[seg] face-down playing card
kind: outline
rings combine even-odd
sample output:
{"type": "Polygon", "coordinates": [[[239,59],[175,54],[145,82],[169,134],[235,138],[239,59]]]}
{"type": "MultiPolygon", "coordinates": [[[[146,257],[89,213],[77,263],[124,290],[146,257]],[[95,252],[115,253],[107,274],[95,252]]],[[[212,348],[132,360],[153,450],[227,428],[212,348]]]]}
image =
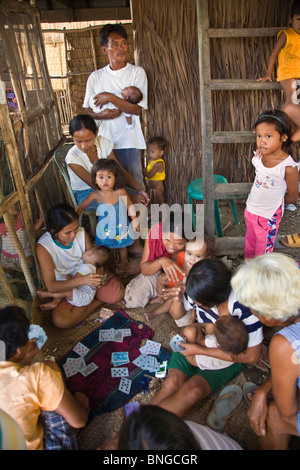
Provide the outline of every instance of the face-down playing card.
{"type": "Polygon", "coordinates": [[[169,343],[171,348],[174,352],[177,352],[184,351],[184,347],[181,346],[177,343],[182,342],[187,342],[178,334],[177,334],[173,336],[169,343]]]}

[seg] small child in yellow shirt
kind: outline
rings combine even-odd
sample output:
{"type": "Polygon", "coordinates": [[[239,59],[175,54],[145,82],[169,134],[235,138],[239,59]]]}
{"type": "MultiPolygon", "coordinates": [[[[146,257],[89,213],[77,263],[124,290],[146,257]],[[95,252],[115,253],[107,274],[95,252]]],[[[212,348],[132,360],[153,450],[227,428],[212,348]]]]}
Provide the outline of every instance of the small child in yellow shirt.
{"type": "MultiPolygon", "coordinates": [[[[165,173],[165,160],[164,162],[163,157],[166,147],[166,141],[161,137],[156,136],[149,139],[147,143],[147,165],[146,169],[143,169],[143,174],[145,178],[150,191],[153,195],[154,202],[160,204],[164,204],[164,182],[166,174],[165,173]]],[[[150,193],[150,200],[152,199],[150,193]]]]}
{"type": "Polygon", "coordinates": [[[278,57],[277,81],[281,84],[285,97],[285,103],[283,109],[289,116],[294,123],[295,129],[293,130],[292,141],[300,141],[300,97],[298,98],[300,83],[300,0],[294,0],[291,9],[290,17],[291,27],[280,31],[277,36],[277,41],[270,57],[266,76],[258,79],[258,81],[272,81],[272,72],[278,57]]]}

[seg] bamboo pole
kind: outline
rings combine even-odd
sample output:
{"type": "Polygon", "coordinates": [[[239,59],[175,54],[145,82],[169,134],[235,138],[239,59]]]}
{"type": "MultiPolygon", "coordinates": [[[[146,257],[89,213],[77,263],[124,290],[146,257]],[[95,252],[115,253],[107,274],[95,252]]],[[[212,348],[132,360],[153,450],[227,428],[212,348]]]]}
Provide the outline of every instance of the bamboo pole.
{"type": "Polygon", "coordinates": [[[97,68],[97,60],[96,55],[95,44],[94,39],[93,32],[91,29],[90,34],[91,46],[93,62],[94,66],[94,69],[96,72],[97,68]]]}
{"type": "Polygon", "coordinates": [[[21,90],[19,82],[17,78],[17,75],[15,71],[14,63],[17,53],[17,47],[12,48],[9,42],[5,28],[2,28],[2,34],[4,45],[8,60],[9,64],[9,72],[12,83],[13,88],[16,95],[17,100],[21,115],[23,124],[23,133],[25,152],[25,157],[27,157],[29,153],[30,149],[30,143],[28,126],[28,122],[24,100],[24,96],[21,90]],[[14,49],[15,54],[13,55],[11,54],[14,49]]]}
{"type": "Polygon", "coordinates": [[[213,159],[213,146],[211,141],[212,129],[212,117],[211,94],[209,89],[210,75],[210,50],[209,41],[207,33],[209,24],[208,17],[208,0],[197,0],[198,39],[199,55],[199,65],[200,87],[201,119],[202,151],[202,166],[203,188],[204,214],[204,224],[205,232],[213,241],[215,236],[214,216],[213,218],[214,211],[213,176],[214,172],[213,159]]]}
{"type": "MultiPolygon", "coordinates": [[[[41,92],[38,75],[35,62],[33,58],[34,56],[30,39],[28,33],[27,26],[23,15],[22,18],[22,22],[24,29],[24,34],[26,42],[27,49],[29,53],[29,58],[32,70],[35,86],[36,94],[40,109],[44,109],[45,106],[43,97],[41,92]]],[[[42,113],[42,117],[44,124],[45,134],[47,142],[47,145],[50,150],[51,147],[51,139],[48,125],[46,117],[44,113],[42,113]]],[[[18,54],[15,55],[18,57],[18,54]]]]}
{"type": "MultiPolygon", "coordinates": [[[[5,84],[1,79],[0,81],[0,126],[2,130],[6,145],[7,152],[15,182],[17,192],[19,196],[20,204],[26,231],[29,239],[39,276],[41,277],[39,271],[39,266],[35,252],[35,235],[30,205],[28,195],[24,190],[25,184],[22,171],[18,157],[18,153],[13,128],[9,114],[9,111],[6,99],[5,84]]],[[[23,271],[25,278],[33,298],[36,294],[36,289],[30,272],[26,263],[25,271],[23,271]]],[[[23,265],[21,263],[22,268],[23,270],[23,265]]]]}

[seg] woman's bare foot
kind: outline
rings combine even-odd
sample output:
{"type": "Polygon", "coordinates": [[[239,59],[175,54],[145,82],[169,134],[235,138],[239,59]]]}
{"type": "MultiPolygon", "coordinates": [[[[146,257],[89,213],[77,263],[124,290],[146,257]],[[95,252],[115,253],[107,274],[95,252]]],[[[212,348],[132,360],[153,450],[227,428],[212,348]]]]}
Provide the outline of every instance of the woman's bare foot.
{"type": "Polygon", "coordinates": [[[125,300],[121,300],[121,301],[115,303],[114,305],[118,308],[125,308],[126,302],[125,304],[125,300]]]}
{"type": "Polygon", "coordinates": [[[145,312],[145,318],[147,321],[151,321],[155,316],[154,312],[145,312]]]}
{"type": "Polygon", "coordinates": [[[44,304],[40,304],[39,308],[43,311],[47,311],[52,310],[57,307],[61,300],[62,299],[53,299],[53,301],[44,304]]]}
{"type": "Polygon", "coordinates": [[[150,304],[157,304],[155,303],[163,304],[165,302],[163,298],[162,297],[158,295],[158,296],[154,298],[149,301],[150,304]]]}
{"type": "Polygon", "coordinates": [[[50,292],[46,291],[37,291],[37,295],[40,299],[51,298],[53,297],[50,292]]]}

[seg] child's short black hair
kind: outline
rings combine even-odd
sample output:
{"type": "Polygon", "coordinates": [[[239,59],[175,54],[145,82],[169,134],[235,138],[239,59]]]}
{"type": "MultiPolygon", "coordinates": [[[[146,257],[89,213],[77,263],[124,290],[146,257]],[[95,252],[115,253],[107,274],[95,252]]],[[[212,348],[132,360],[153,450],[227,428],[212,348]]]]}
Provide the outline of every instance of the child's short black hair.
{"type": "Polygon", "coordinates": [[[103,46],[107,46],[109,34],[113,32],[115,32],[122,36],[126,41],[128,36],[126,29],[120,24],[111,24],[109,23],[104,26],[100,31],[99,35],[100,45],[103,46]]]}
{"type": "Polygon", "coordinates": [[[110,159],[100,159],[95,162],[95,163],[92,168],[91,173],[91,178],[92,184],[95,189],[99,189],[96,183],[96,178],[97,172],[101,170],[103,171],[107,171],[113,173],[115,177],[115,189],[117,189],[124,188],[125,184],[125,179],[123,174],[119,166],[114,160],[110,159]]]}
{"type": "Polygon", "coordinates": [[[156,144],[160,150],[161,150],[165,151],[167,143],[165,139],[162,137],[158,136],[154,136],[148,139],[150,140],[147,141],[147,145],[154,144],[156,144]]]}
{"type": "Polygon", "coordinates": [[[131,86],[127,88],[129,88],[133,89],[134,93],[134,95],[129,97],[129,99],[127,101],[133,104],[137,104],[143,99],[143,95],[139,88],[135,86],[131,86]]]}
{"type": "Polygon", "coordinates": [[[186,285],[186,294],[194,301],[207,308],[211,308],[224,302],[228,299],[231,291],[231,287],[230,283],[231,279],[231,272],[221,260],[217,258],[208,258],[199,261],[192,267],[188,275],[186,285]]]}
{"type": "Polygon", "coordinates": [[[291,8],[291,13],[290,15],[291,19],[292,19],[294,15],[300,15],[300,0],[294,0],[294,1],[291,8]]]}
{"type": "Polygon", "coordinates": [[[28,341],[28,334],[30,326],[30,322],[26,315],[25,311],[21,307],[12,305],[0,309],[0,340],[4,342],[5,346],[5,351],[6,359],[4,360],[9,360],[15,353],[18,348],[26,345],[28,341]]]}
{"type": "Polygon", "coordinates": [[[222,351],[231,353],[232,357],[245,352],[248,346],[248,332],[246,326],[241,319],[236,316],[232,315],[226,315],[218,318],[215,324],[215,335],[218,342],[222,351]]]}

